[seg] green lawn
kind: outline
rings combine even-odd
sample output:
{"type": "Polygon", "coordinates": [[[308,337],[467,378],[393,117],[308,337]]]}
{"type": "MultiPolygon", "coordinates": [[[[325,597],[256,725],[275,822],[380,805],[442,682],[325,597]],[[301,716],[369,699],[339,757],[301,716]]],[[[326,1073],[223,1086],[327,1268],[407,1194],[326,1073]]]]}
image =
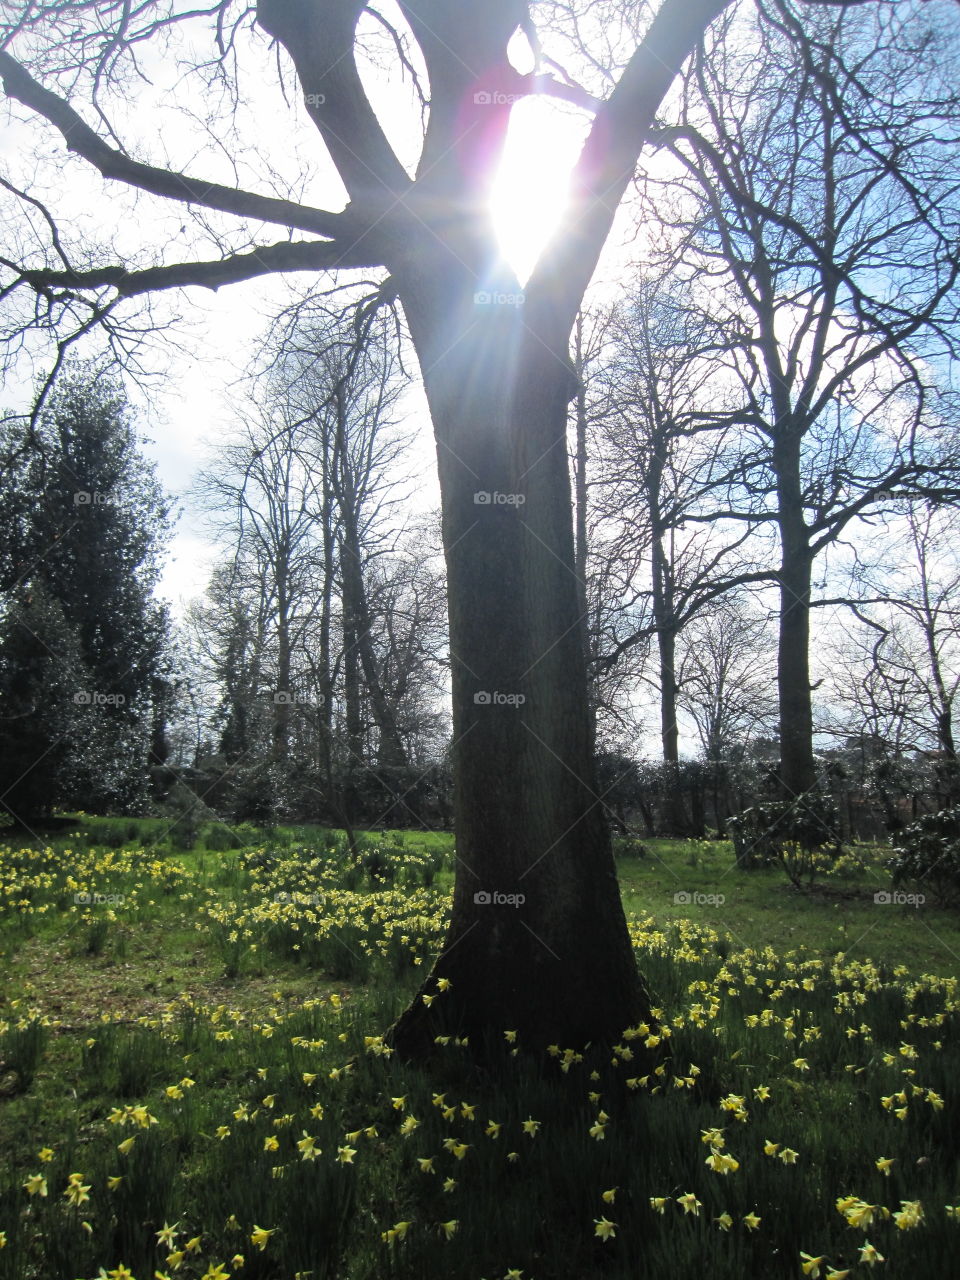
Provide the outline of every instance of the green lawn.
{"type": "Polygon", "coordinates": [[[960,1241],[960,1054],[956,917],[930,904],[913,909],[874,903],[873,892],[889,885],[879,849],[809,893],[798,893],[778,870],[737,871],[727,845],[647,840],[647,855],[617,862],[638,960],[659,1006],[660,1027],[626,1028],[618,1046],[533,1054],[504,1036],[502,1060],[478,1072],[454,1038],[427,1069],[395,1062],[378,1038],[411,996],[443,937],[453,865],[450,835],[368,832],[358,867],[337,834],[310,827],[255,834],[250,849],[172,849],[164,823],[93,819],[78,819],[46,849],[26,840],[0,853],[0,1280],[225,1280],[432,1278],[554,1280],[671,1275],[682,1280],[802,1277],[804,1257],[823,1257],[819,1276],[947,1276],[960,1241]]]}

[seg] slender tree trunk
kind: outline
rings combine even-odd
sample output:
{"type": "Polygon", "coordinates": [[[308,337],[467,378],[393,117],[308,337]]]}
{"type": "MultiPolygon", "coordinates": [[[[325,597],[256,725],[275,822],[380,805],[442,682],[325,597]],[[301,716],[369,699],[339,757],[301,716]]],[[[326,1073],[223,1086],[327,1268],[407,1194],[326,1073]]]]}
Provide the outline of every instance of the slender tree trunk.
{"type": "Polygon", "coordinates": [[[485,1035],[502,1042],[502,1030],[515,1030],[527,1047],[606,1040],[649,1013],[624,918],[610,842],[596,788],[575,562],[566,439],[567,402],[574,388],[565,352],[551,352],[526,334],[516,306],[474,306],[469,298],[450,299],[432,315],[467,311],[461,326],[449,325],[441,335],[423,324],[416,284],[401,293],[424,374],[437,439],[448,591],[453,705],[453,750],[458,867],[449,935],[423,991],[435,993],[439,976],[453,985],[428,1007],[417,999],[391,1031],[393,1043],[404,1054],[427,1052],[440,1029],[469,1034],[477,1051],[485,1035]]]}
{"type": "Polygon", "coordinates": [[[285,764],[289,757],[290,711],[292,694],[291,683],[291,653],[289,603],[285,570],[277,573],[278,608],[277,613],[277,692],[274,705],[273,746],[274,759],[285,764]]]}

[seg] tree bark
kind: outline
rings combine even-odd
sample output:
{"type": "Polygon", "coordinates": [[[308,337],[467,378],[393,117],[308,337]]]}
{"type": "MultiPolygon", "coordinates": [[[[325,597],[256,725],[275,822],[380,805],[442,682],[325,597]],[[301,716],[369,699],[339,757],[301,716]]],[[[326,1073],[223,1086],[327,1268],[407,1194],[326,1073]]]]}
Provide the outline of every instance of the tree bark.
{"type": "Polygon", "coordinates": [[[391,1031],[392,1044],[402,1053],[422,1053],[441,1031],[501,1042],[503,1030],[515,1030],[528,1046],[608,1040],[649,1013],[626,926],[609,839],[595,780],[574,550],[566,440],[567,402],[575,388],[565,352],[550,351],[524,327],[519,306],[473,305],[472,286],[449,299],[440,312],[464,317],[441,334],[425,323],[416,288],[400,289],[423,370],[438,444],[452,663],[455,802],[458,868],[449,936],[423,991],[435,995],[440,976],[452,986],[428,1007],[417,999],[391,1031]]]}

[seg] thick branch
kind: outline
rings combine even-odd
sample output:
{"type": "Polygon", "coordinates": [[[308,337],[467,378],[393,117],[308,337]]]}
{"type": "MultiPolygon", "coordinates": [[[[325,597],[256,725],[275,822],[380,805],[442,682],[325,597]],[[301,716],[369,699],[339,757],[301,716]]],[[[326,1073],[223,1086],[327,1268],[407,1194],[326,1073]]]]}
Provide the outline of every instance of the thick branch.
{"type": "Polygon", "coordinates": [[[572,216],[541,258],[526,290],[528,319],[536,306],[542,309],[542,322],[550,321],[565,341],[613,224],[615,214],[635,172],[641,151],[647,142],[655,113],[679,70],[711,24],[731,0],[664,0],[641,45],[633,54],[616,88],[598,111],[572,178],[572,216]]]}
{"type": "Polygon", "coordinates": [[[232,255],[216,261],[180,263],[132,271],[118,265],[85,271],[25,270],[17,268],[19,279],[39,291],[61,288],[70,289],[90,289],[114,287],[120,297],[129,297],[155,290],[199,286],[215,290],[222,286],[278,272],[309,270],[314,271],[377,266],[381,263],[332,241],[322,242],[284,242],[259,248],[249,253],[232,255]]]}
{"type": "Polygon", "coordinates": [[[338,235],[343,230],[343,215],[228,187],[173,171],[137,162],[109,145],[82,119],[69,103],[37,82],[22,65],[6,52],[0,51],[0,76],[7,94],[53,124],[63,136],[69,149],[90,163],[107,179],[119,181],[155,195],[244,217],[328,236],[338,235]]]}

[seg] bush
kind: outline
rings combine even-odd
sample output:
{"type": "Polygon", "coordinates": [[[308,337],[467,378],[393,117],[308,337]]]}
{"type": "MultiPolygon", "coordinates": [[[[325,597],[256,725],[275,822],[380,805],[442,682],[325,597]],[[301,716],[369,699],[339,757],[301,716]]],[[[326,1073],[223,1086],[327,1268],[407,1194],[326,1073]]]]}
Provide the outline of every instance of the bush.
{"type": "Polygon", "coordinates": [[[954,906],[960,904],[960,805],[921,818],[897,834],[893,857],[890,862],[895,888],[907,883],[923,883],[942,904],[954,906]]]}
{"type": "Polygon", "coordinates": [[[839,816],[831,801],[819,792],[812,792],[791,801],[774,801],[752,807],[730,819],[729,826],[738,867],[748,869],[779,864],[795,887],[811,884],[818,870],[828,870],[842,853],[839,816]]]}

